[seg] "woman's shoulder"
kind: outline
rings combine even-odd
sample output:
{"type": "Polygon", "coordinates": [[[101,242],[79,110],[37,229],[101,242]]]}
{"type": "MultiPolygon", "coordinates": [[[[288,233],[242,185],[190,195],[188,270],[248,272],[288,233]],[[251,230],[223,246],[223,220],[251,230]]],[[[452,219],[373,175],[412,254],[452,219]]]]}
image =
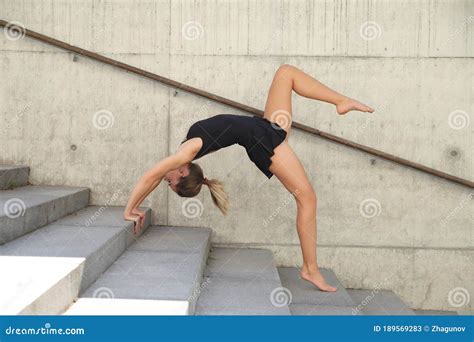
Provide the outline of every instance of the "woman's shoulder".
{"type": "Polygon", "coordinates": [[[201,137],[191,137],[183,140],[180,145],[178,149],[191,151],[194,157],[198,154],[203,145],[203,141],[201,137]]]}

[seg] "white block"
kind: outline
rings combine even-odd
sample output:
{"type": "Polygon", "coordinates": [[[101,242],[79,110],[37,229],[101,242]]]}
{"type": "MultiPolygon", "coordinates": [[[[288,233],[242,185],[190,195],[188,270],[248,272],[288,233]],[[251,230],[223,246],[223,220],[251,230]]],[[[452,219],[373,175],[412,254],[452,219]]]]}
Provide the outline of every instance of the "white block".
{"type": "Polygon", "coordinates": [[[169,300],[148,300],[126,299],[104,298],[81,298],[65,312],[65,315],[189,315],[189,301],[169,300]]]}
{"type": "Polygon", "coordinates": [[[13,315],[25,313],[32,314],[53,314],[58,313],[58,308],[66,306],[77,296],[79,289],[79,283],[76,276],[77,272],[82,272],[84,258],[45,257],[27,256],[0,256],[0,273],[2,277],[0,284],[0,315],[13,315]]]}

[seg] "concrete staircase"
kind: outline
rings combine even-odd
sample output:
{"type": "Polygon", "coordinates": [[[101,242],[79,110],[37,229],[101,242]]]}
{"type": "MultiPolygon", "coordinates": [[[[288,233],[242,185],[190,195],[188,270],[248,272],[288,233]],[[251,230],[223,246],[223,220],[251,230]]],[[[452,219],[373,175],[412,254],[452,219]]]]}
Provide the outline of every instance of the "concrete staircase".
{"type": "Polygon", "coordinates": [[[195,304],[200,291],[202,276],[210,245],[211,230],[207,228],[193,227],[188,228],[174,227],[151,226],[143,236],[138,239],[81,295],[79,299],[66,313],[71,315],[90,314],[143,314],[142,305],[145,306],[145,310],[156,314],[179,315],[193,314],[195,310],[195,304]],[[126,300],[129,306],[120,306],[126,300]]]}
{"type": "MultiPolygon", "coordinates": [[[[0,272],[8,275],[5,282],[0,285],[0,314],[59,314],[69,307],[75,298],[95,281],[126,249],[134,240],[133,231],[133,223],[122,219],[123,207],[109,207],[104,210],[96,206],[88,206],[82,210],[58,220],[0,246],[0,272]],[[102,212],[94,222],[89,221],[98,212],[102,212]],[[16,297],[21,298],[21,301],[11,299],[16,297]]],[[[150,210],[145,208],[147,215],[147,226],[150,219],[150,210]]]]}
{"type": "MultiPolygon", "coordinates": [[[[123,220],[123,207],[88,206],[89,189],[80,187],[38,186],[28,184],[29,167],[0,166],[0,270],[2,277],[0,284],[0,314],[133,315],[374,315],[398,315],[431,314],[419,310],[415,312],[390,290],[367,290],[345,289],[331,269],[321,269],[329,284],[337,287],[339,291],[331,293],[319,291],[311,284],[301,279],[297,267],[277,267],[270,250],[241,248],[211,248],[211,229],[201,227],[184,227],[150,226],[151,209],[142,208],[146,213],[145,227],[140,236],[133,236],[133,222],[123,220]]],[[[444,314],[438,311],[432,314],[444,314]]]]}
{"type": "MultiPolygon", "coordinates": [[[[16,180],[15,187],[9,185],[7,190],[0,190],[0,270],[2,277],[0,284],[0,314],[58,314],[63,312],[81,292],[93,283],[125,250],[134,240],[132,222],[122,220],[123,207],[108,207],[88,206],[89,189],[75,187],[26,185],[23,174],[28,171],[23,167],[0,166],[0,175],[16,180]]],[[[143,208],[147,212],[146,226],[150,223],[150,210],[143,208]]],[[[13,184],[2,179],[1,184],[13,184]]]]}

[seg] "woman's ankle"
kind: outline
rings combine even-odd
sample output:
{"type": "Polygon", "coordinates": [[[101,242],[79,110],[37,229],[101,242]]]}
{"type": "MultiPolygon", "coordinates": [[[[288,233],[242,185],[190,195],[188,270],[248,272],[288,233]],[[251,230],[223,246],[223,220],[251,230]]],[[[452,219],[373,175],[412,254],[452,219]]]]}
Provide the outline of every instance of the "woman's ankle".
{"type": "Polygon", "coordinates": [[[312,263],[308,264],[304,263],[302,269],[300,270],[304,273],[308,274],[317,273],[319,272],[319,268],[317,264],[318,263],[312,263]]]}
{"type": "Polygon", "coordinates": [[[349,100],[350,100],[350,98],[346,96],[342,95],[341,95],[335,100],[334,105],[337,106],[349,100]]]}

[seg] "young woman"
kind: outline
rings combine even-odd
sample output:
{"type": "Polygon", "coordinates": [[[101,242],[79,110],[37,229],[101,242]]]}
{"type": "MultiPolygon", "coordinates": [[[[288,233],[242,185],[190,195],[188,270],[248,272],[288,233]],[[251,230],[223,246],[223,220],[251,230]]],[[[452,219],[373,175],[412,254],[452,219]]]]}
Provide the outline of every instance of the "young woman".
{"type": "Polygon", "coordinates": [[[274,173],[284,187],[295,197],[297,208],[296,224],[303,257],[303,265],[299,275],[323,291],[336,292],[336,288],[327,284],[318,267],[316,248],[316,212],[317,200],[315,192],[300,161],[288,144],[288,140],[292,118],[292,108],[291,99],[293,90],[301,96],[330,103],[335,105],[337,113],[341,115],[353,110],[373,113],[372,108],[329,88],[297,68],[286,64],[279,67],[273,79],[268,95],[263,118],[228,114],[220,114],[197,122],[192,125],[176,153],[162,160],[144,174],[132,192],[124,213],[125,219],[135,221],[135,234],[143,227],[144,213],[138,210],[139,205],[156,186],[164,179],[173,191],[182,197],[193,197],[199,193],[203,184],[208,186],[214,204],[226,215],[229,204],[228,198],[220,181],[204,177],[201,167],[191,161],[227,146],[238,144],[244,147],[251,161],[270,179],[274,173]]]}

